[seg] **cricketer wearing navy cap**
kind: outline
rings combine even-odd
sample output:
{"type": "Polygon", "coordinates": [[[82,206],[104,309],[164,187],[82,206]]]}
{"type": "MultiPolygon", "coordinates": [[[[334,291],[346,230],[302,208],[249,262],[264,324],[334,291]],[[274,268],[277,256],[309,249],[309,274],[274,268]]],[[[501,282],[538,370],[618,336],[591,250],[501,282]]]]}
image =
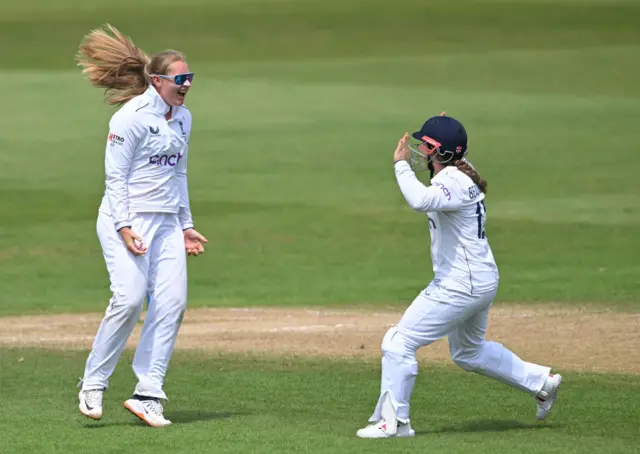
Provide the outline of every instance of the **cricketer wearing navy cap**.
{"type": "Polygon", "coordinates": [[[466,155],[467,147],[467,134],[465,128],[459,121],[443,112],[441,115],[429,118],[423,125],[420,130],[413,133],[412,137],[420,141],[420,146],[410,146],[411,152],[410,163],[416,172],[424,169],[425,164],[430,171],[432,179],[434,174],[433,159],[442,164],[461,159],[466,155]]]}
{"type": "Polygon", "coordinates": [[[465,158],[467,151],[467,134],[460,122],[443,114],[427,119],[420,130],[410,135],[406,132],[399,141],[393,156],[395,175],[399,189],[411,208],[427,217],[431,240],[430,250],[433,278],[405,310],[398,323],[388,329],[381,342],[382,364],[380,394],[368,425],[355,433],[361,438],[411,437],[415,435],[410,419],[410,400],[418,371],[417,350],[447,337],[452,361],[464,370],[490,378],[524,392],[535,398],[537,419],[545,419],[556,400],[562,379],[561,375],[551,373],[551,367],[524,361],[503,344],[485,339],[489,311],[499,289],[499,272],[487,235],[487,210],[485,202],[487,183],[465,158]],[[428,186],[419,181],[414,171],[431,167],[432,176],[428,186]],[[420,142],[410,145],[411,136],[420,142]]]}

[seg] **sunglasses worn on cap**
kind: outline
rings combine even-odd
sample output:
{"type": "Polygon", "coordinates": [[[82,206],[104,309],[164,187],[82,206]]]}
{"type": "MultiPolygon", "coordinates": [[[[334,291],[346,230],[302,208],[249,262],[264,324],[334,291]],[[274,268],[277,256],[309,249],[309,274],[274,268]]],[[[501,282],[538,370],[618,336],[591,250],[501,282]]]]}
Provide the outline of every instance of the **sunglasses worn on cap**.
{"type": "Polygon", "coordinates": [[[152,74],[150,75],[155,76],[169,80],[171,80],[177,85],[183,85],[187,80],[190,82],[194,79],[194,74],[195,73],[191,72],[189,73],[178,74],[173,76],[172,76],[156,74],[152,74]]]}

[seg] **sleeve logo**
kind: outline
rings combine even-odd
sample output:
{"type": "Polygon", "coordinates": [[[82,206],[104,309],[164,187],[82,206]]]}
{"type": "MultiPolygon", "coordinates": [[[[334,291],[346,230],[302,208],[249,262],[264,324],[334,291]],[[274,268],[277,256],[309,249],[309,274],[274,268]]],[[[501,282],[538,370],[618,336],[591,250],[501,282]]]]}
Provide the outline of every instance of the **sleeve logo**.
{"type": "Polygon", "coordinates": [[[123,137],[111,132],[108,137],[108,140],[112,146],[116,144],[119,145],[123,145],[125,141],[123,137]]]}

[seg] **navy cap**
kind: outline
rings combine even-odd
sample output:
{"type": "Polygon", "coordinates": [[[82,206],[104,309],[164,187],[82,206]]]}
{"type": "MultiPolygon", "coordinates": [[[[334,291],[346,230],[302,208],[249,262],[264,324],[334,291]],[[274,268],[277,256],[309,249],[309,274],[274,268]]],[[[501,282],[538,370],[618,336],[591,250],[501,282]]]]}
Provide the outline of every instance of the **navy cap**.
{"type": "Polygon", "coordinates": [[[452,117],[442,115],[431,117],[425,122],[420,130],[411,134],[415,139],[423,141],[424,135],[440,143],[440,154],[448,151],[454,153],[454,155],[462,157],[465,153],[467,148],[467,134],[465,129],[461,123],[452,117]]]}

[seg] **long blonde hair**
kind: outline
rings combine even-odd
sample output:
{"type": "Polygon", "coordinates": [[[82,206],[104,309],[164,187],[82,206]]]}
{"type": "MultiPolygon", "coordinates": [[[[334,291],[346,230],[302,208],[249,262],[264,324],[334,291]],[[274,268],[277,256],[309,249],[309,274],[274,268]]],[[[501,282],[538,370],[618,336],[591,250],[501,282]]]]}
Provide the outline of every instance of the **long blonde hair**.
{"type": "Polygon", "coordinates": [[[105,102],[112,105],[121,105],[144,92],[151,83],[150,74],[166,74],[170,65],[177,61],[187,61],[183,53],[173,50],[167,50],[157,53],[151,58],[142,50],[135,46],[131,38],[125,36],[109,23],[101,28],[93,30],[82,39],[76,58],[79,66],[83,67],[83,73],[94,87],[105,88],[105,102]]]}

